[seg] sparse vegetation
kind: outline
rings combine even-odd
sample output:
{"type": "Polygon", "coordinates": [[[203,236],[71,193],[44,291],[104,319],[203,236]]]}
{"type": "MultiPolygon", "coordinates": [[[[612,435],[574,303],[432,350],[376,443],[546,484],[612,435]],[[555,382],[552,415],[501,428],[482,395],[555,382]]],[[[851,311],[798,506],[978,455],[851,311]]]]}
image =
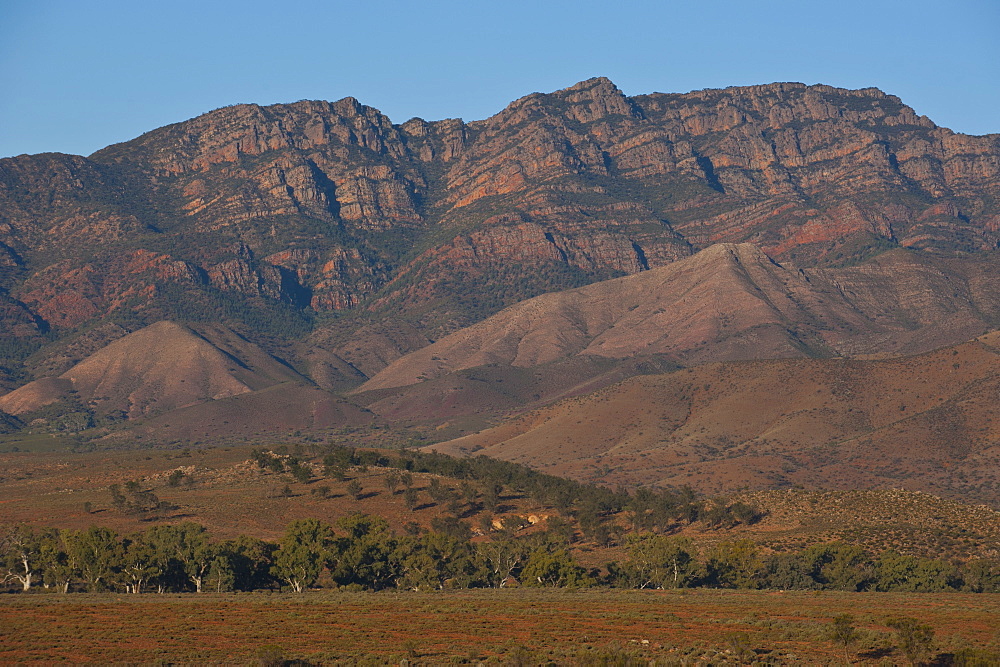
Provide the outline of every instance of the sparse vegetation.
{"type": "Polygon", "coordinates": [[[70,654],[92,663],[219,662],[251,664],[265,656],[302,664],[396,664],[405,658],[425,663],[548,664],[735,664],[734,650],[767,664],[833,664],[843,660],[843,647],[827,635],[832,616],[854,614],[859,633],[856,660],[866,663],[905,664],[906,660],[895,631],[885,625],[887,607],[932,626],[936,644],[929,657],[943,664],[996,664],[999,650],[991,630],[997,602],[992,596],[822,593],[786,593],[715,591],[604,591],[539,588],[502,590],[465,590],[375,595],[343,589],[276,598],[270,595],[174,595],[96,596],[0,595],[0,623],[5,631],[0,662],[57,661],[70,654]]]}

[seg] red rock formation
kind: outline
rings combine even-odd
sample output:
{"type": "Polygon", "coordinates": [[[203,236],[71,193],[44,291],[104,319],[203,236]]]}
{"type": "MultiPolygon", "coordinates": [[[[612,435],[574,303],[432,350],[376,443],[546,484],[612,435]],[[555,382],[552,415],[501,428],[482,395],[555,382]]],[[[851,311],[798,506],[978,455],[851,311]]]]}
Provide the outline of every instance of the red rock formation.
{"type": "MultiPolygon", "coordinates": [[[[0,285],[41,321],[60,330],[99,320],[117,308],[140,314],[163,294],[198,305],[216,298],[263,300],[316,311],[362,310],[357,326],[404,317],[434,338],[528,296],[665,265],[715,243],[752,242],[780,261],[806,267],[853,264],[896,245],[942,255],[995,252],[1000,241],[1000,135],[970,137],[939,128],[884,92],[784,83],[677,94],[626,95],[600,77],[557,92],[524,96],[493,117],[478,121],[412,119],[400,125],[353,99],[225,107],[83,157],[52,154],[0,160],[0,285]]],[[[353,337],[352,327],[338,327],[344,344],[353,337]]]]}

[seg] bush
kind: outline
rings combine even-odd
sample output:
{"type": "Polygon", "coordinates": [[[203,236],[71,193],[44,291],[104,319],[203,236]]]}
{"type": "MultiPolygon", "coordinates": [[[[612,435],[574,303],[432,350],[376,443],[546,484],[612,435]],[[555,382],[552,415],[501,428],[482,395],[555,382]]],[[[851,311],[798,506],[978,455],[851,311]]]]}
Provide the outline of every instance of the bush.
{"type": "Polygon", "coordinates": [[[256,650],[256,664],[260,667],[283,667],[286,663],[284,656],[284,652],[282,648],[276,645],[265,645],[256,650]]]}
{"type": "Polygon", "coordinates": [[[843,646],[844,650],[845,661],[849,664],[851,663],[850,646],[858,640],[859,634],[854,625],[854,617],[849,614],[841,614],[834,617],[830,629],[830,639],[839,645],[843,646]]]}
{"type": "Polygon", "coordinates": [[[887,620],[887,626],[895,630],[901,649],[911,665],[915,665],[924,660],[930,653],[933,643],[934,629],[929,625],[920,623],[917,618],[907,617],[898,617],[887,620]]]}

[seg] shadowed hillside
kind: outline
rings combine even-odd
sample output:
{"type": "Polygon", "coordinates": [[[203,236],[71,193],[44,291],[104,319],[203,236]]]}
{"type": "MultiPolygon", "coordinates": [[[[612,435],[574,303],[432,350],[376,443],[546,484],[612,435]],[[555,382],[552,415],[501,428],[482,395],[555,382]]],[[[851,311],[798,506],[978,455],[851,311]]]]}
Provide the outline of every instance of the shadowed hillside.
{"type": "Polygon", "coordinates": [[[866,265],[844,269],[801,270],[779,265],[752,244],[720,244],[667,266],[573,290],[543,295],[516,305],[393,362],[358,389],[364,391],[407,385],[486,364],[531,368],[574,357],[616,360],[657,354],[686,365],[727,360],[923,352],[945,344],[954,344],[990,330],[1000,319],[1000,268],[991,262],[935,261],[905,252],[889,253],[866,265]]]}
{"type": "Polygon", "coordinates": [[[610,484],[689,485],[708,494],[750,488],[786,487],[798,484],[813,488],[904,488],[1000,503],[1000,415],[995,397],[1000,393],[1000,334],[991,334],[968,343],[916,356],[882,361],[840,360],[785,360],[718,363],[662,375],[633,378],[586,396],[568,399],[470,436],[432,446],[435,451],[457,454],[480,454],[526,464],[553,473],[610,484]]]}

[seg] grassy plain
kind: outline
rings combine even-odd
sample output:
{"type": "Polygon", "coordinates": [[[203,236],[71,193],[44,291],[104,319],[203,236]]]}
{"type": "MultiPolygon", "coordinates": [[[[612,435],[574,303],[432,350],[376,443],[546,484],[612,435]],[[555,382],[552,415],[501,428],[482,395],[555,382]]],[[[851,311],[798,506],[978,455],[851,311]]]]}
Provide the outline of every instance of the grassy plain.
{"type": "Polygon", "coordinates": [[[834,664],[843,661],[843,649],[828,638],[833,615],[852,613],[862,636],[851,648],[853,658],[864,664],[901,664],[906,662],[886,621],[890,615],[912,616],[935,628],[934,654],[941,660],[967,646],[996,653],[1000,637],[1000,595],[950,594],[871,594],[698,590],[674,591],[540,590],[514,589],[421,593],[399,592],[365,593],[318,591],[305,594],[100,595],[16,594],[0,596],[0,662],[145,663],[159,662],[248,664],[267,656],[314,663],[381,664],[409,659],[413,665],[465,662],[585,664],[629,657],[644,664],[748,664],[756,659],[768,664],[834,664]]]}

